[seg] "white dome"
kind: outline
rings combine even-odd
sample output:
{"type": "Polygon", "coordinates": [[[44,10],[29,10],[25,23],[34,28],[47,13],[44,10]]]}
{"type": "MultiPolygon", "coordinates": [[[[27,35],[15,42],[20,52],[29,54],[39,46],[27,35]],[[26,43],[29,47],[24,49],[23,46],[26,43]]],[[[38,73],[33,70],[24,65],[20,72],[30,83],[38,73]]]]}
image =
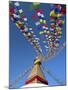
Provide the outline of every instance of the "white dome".
{"type": "Polygon", "coordinates": [[[28,84],[21,87],[22,88],[31,88],[38,87],[42,87],[49,86],[41,83],[30,83],[32,84],[28,84]]]}

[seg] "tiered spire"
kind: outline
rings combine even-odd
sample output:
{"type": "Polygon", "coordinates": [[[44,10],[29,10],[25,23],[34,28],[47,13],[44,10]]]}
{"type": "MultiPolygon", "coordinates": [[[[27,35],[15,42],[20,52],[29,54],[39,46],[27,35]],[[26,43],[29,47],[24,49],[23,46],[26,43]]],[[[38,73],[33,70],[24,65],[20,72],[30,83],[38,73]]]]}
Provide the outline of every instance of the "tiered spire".
{"type": "Polygon", "coordinates": [[[37,56],[34,62],[34,67],[33,67],[31,72],[28,77],[28,81],[27,79],[26,84],[35,83],[42,83],[48,85],[48,81],[46,80],[41,68],[41,62],[39,58],[37,56]]]}

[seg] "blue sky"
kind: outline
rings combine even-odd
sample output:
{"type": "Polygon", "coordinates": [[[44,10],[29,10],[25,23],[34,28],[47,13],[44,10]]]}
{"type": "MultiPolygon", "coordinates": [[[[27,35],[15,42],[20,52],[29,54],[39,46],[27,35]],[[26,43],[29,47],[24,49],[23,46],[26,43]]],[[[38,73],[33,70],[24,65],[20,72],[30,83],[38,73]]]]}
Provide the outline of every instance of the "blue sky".
{"type": "MultiPolygon", "coordinates": [[[[9,40],[10,46],[10,54],[9,61],[10,59],[9,68],[10,68],[9,73],[9,80],[14,81],[16,78],[17,77],[23,72],[29,68],[29,67],[33,65],[33,62],[36,56],[36,53],[34,49],[27,40],[22,34],[18,28],[16,26],[11,20],[9,20],[9,24],[10,26],[9,30],[10,36],[10,42],[9,40]]],[[[58,78],[62,81],[65,82],[66,77],[65,70],[66,65],[65,62],[66,64],[65,58],[66,54],[65,51],[66,53],[66,48],[64,48],[59,54],[52,59],[51,59],[46,62],[42,62],[43,66],[48,68],[54,76],[58,78]]],[[[30,7],[31,3],[26,3],[22,2],[22,4],[20,1],[20,8],[22,8],[24,10],[25,14],[28,19],[30,25],[34,28],[36,28],[35,23],[36,22],[32,20],[30,16],[34,11],[29,9],[29,5],[30,7]],[[32,13],[29,13],[30,12],[32,13]]],[[[48,22],[50,17],[49,16],[50,8],[50,4],[41,4],[41,7],[44,11],[45,18],[47,21],[48,26],[50,23],[48,22]]],[[[47,73],[48,72],[44,72],[44,74],[47,80],[48,80],[49,86],[60,85],[54,81],[53,78],[50,77],[47,73]]],[[[21,79],[16,85],[15,88],[20,88],[20,86],[24,85],[24,83],[28,76],[28,74],[26,75],[22,78],[21,79]]],[[[65,28],[66,30],[65,26],[66,22],[63,26],[62,33],[63,31],[63,35],[61,40],[60,38],[60,42],[64,42],[65,40],[65,28]]],[[[40,29],[38,28],[35,31],[35,32],[40,29]]],[[[45,49],[43,51],[45,54],[45,49]]],[[[44,47],[42,46],[41,46],[42,48],[44,47]]],[[[64,18],[65,20],[65,17],[64,18]]]]}

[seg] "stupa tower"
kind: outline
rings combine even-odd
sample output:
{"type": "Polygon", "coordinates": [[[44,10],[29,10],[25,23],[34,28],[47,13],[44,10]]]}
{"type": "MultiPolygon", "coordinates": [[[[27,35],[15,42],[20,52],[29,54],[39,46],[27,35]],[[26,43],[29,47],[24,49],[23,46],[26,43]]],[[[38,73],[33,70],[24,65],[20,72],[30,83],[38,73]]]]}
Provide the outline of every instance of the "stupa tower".
{"type": "Polygon", "coordinates": [[[45,77],[42,71],[41,66],[41,62],[39,57],[36,57],[35,61],[34,59],[34,66],[31,71],[28,77],[28,81],[27,79],[26,84],[37,83],[48,85],[48,82],[45,77]]]}

